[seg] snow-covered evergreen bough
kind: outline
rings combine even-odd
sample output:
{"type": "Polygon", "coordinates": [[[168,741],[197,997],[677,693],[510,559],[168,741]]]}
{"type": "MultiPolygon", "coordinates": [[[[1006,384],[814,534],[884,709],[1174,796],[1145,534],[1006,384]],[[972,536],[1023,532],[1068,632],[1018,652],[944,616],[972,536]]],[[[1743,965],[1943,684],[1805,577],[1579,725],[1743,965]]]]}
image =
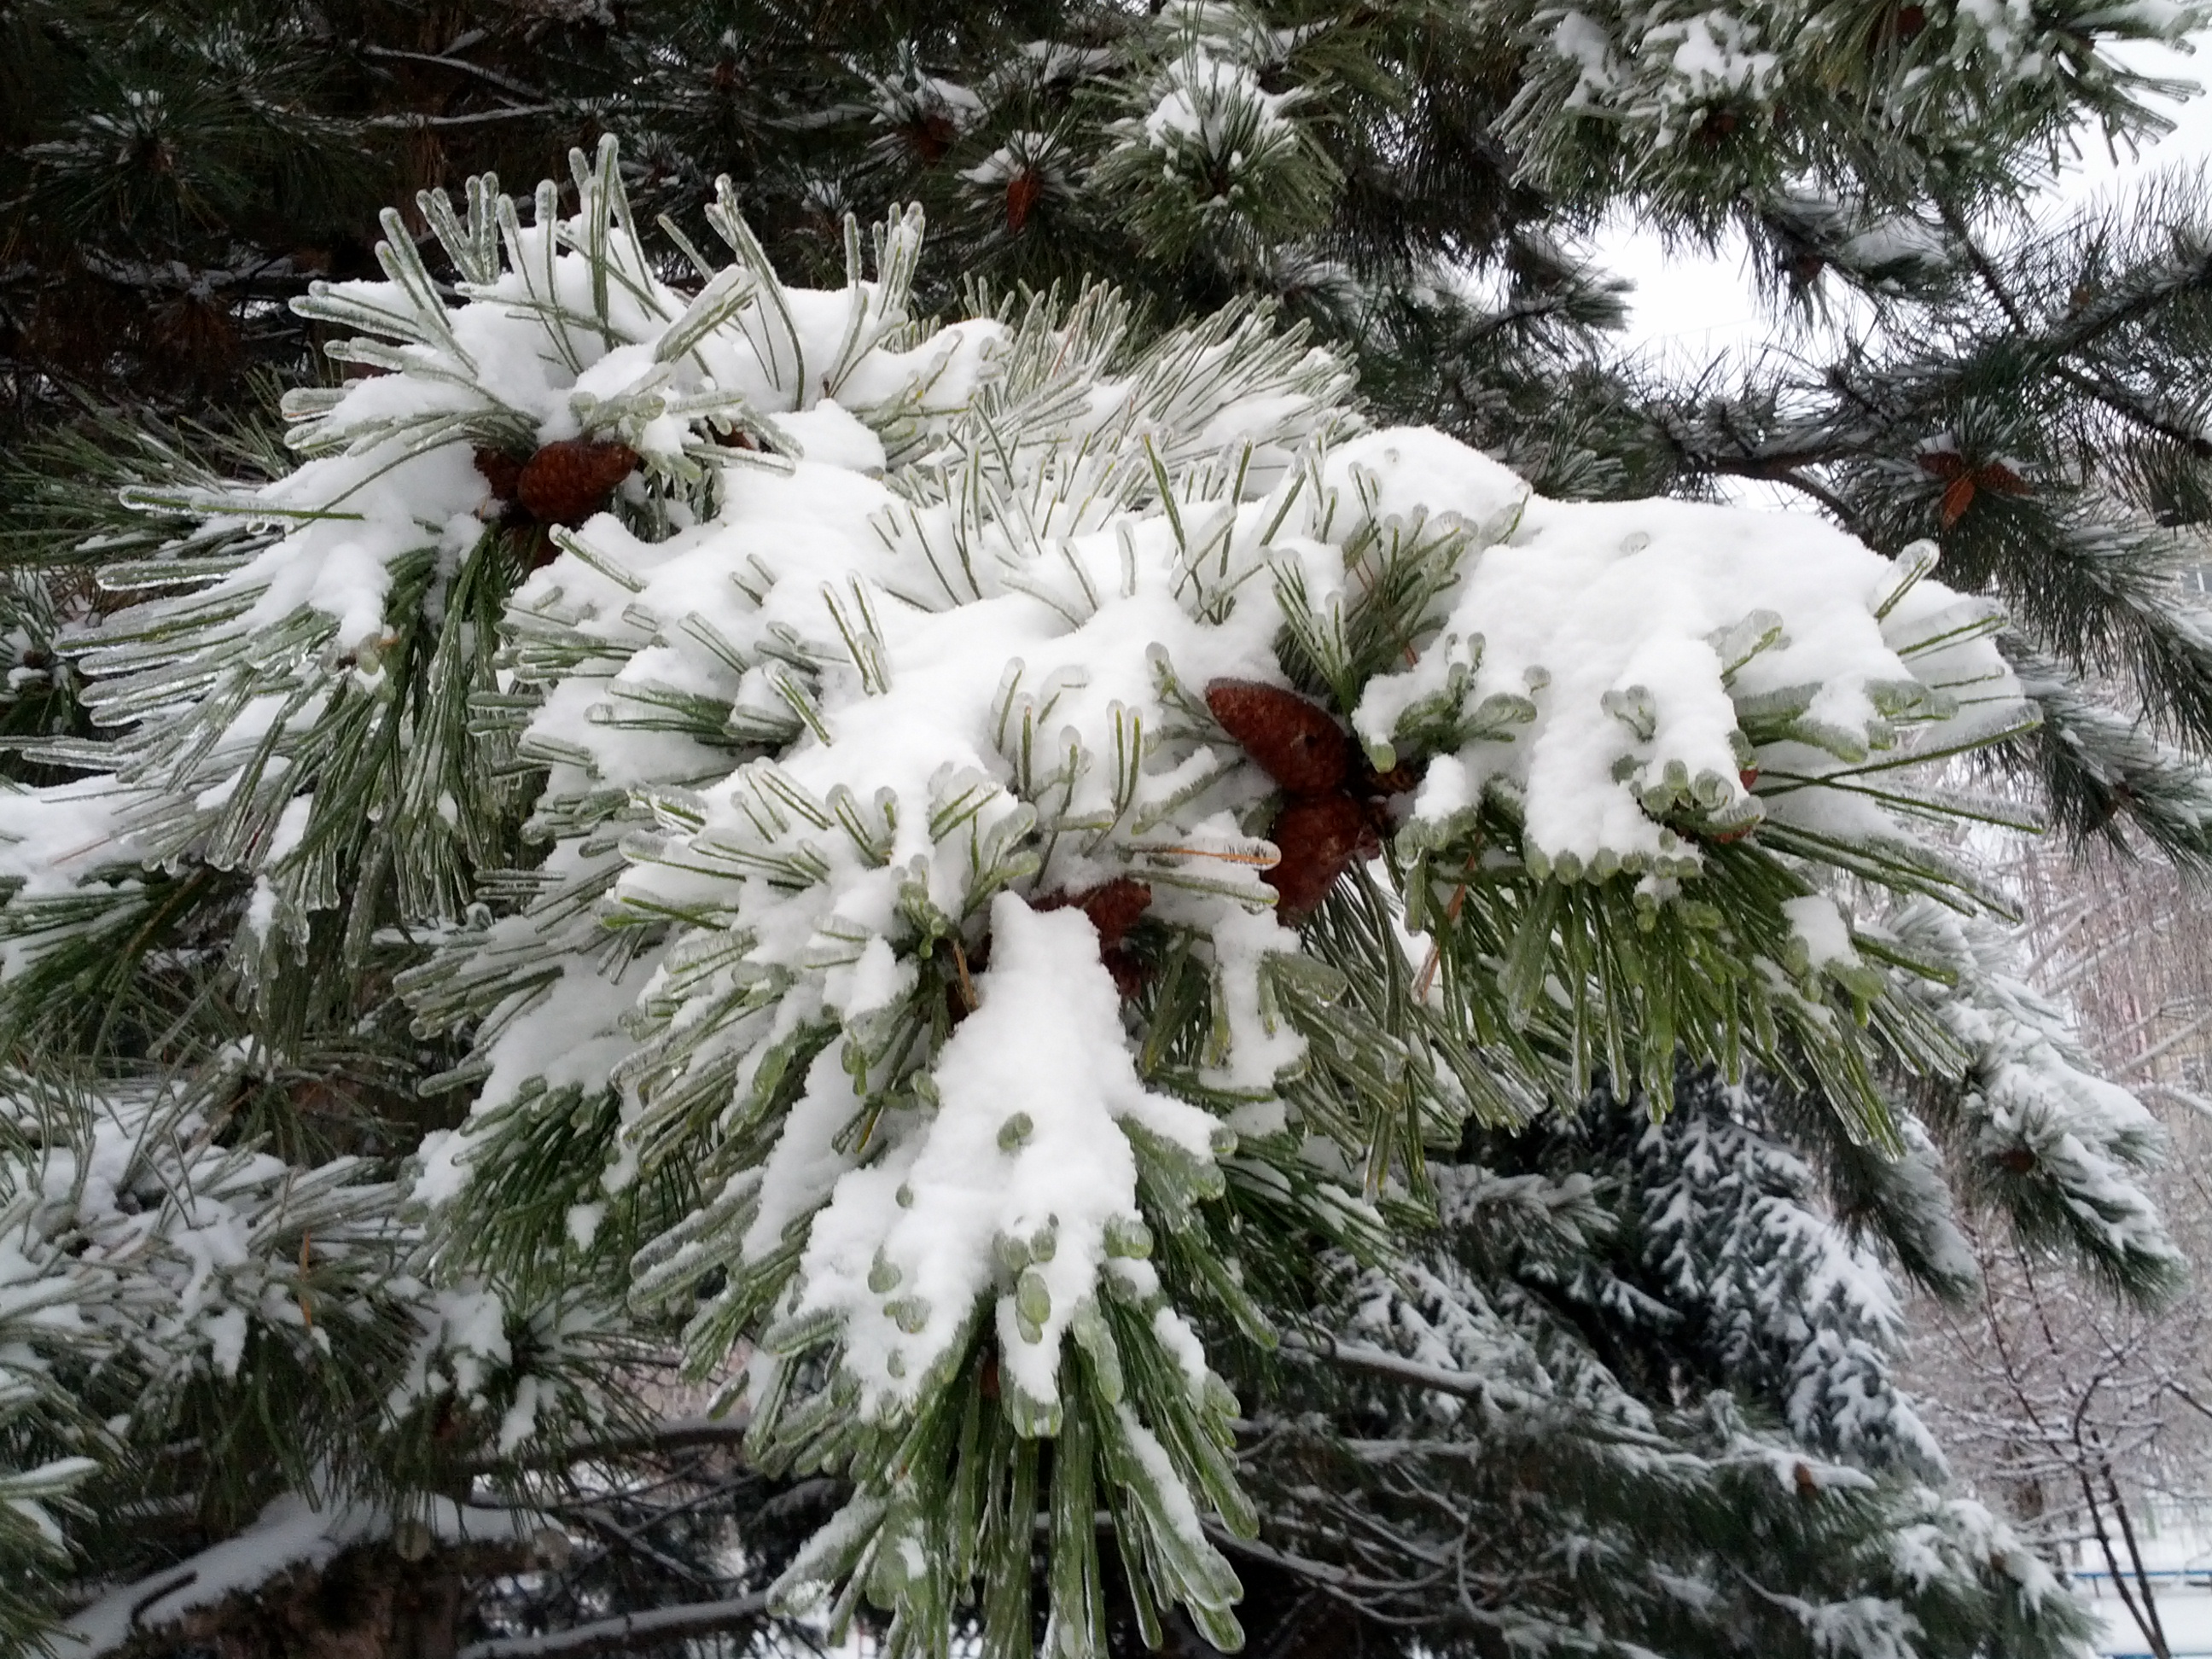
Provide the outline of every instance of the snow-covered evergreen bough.
{"type": "MultiPolygon", "coordinates": [[[[1110,292],[997,304],[933,331],[905,313],[920,216],[849,236],[844,289],[785,287],[726,194],[713,218],[735,257],[679,280],[631,222],[610,147],[524,218],[489,179],[422,209],[460,280],[441,289],[394,216],[382,282],[329,285],[305,304],[361,376],[287,402],[299,467],[270,483],[141,490],[163,544],[113,569],[72,643],[94,730],[30,757],[83,775],[3,799],[8,1033],[52,1069],[15,1091],[5,1158],[0,1353],[15,1410],[0,1546],[54,1560],[100,1530],[146,1449],[240,1419],[243,1400],[343,1393],[350,1408],[302,1420],[287,1483],[326,1505],[272,1504],[251,1557],[268,1571],[393,1528],[466,1534],[449,1494],[457,1447],[509,1502],[471,1536],[528,1537],[529,1471],[623,1410],[623,1367],[661,1340],[748,1419],[756,1466],[842,1476],[851,1496],[780,1582],[785,1605],[888,1613],[893,1651],[936,1651],[971,1626],[991,1654],[1103,1652],[1109,1619],[1186,1613],[1216,1645],[1237,1644],[1237,1559],[1420,1634],[1608,1651],[2064,1652],[2083,1628],[2075,1604],[1986,1512],[1941,1493],[1941,1458],[1887,1376],[1897,1308],[1879,1258],[1955,1286],[1945,1154],[1989,1203],[2146,1296],[2172,1281],[2175,1257],[2127,1175],[2151,1146],[2141,1109],[2080,1071],[2057,1014],[2004,978],[1984,890],[1919,826],[1963,810],[1907,771],[2020,732],[2032,720],[1991,639],[1995,611],[1810,520],[1669,501],[1559,504],[1436,432],[1366,429],[1340,365],[1245,310],[1139,343],[1110,292]],[[455,1065],[418,1082],[447,1126],[334,1159],[254,1132],[235,1103],[299,1062],[272,1039],[309,984],[344,981],[455,1065]],[[259,1014],[252,1038],[194,1051],[188,1022],[88,1018],[88,990],[185,981],[259,1014]],[[1639,1376],[1620,1360],[1647,1337],[1675,1354],[1639,1376]]],[[[97,1651],[241,1588],[217,1570],[94,1599],[73,1625],[97,1651]]]]}

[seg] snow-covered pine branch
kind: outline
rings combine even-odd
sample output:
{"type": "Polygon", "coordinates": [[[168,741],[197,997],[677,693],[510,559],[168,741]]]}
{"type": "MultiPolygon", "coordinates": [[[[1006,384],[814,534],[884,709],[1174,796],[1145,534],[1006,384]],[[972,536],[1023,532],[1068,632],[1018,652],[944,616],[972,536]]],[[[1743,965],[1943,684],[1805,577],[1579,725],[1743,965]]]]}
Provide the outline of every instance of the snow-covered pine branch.
{"type": "MultiPolygon", "coordinates": [[[[82,972],[157,976],[179,951],[223,953],[248,1004],[277,1009],[322,949],[397,976],[418,1038],[461,1053],[423,1091],[466,1103],[413,1160],[421,1340],[389,1381],[387,1418],[453,1422],[507,1457],[592,1416],[590,1391],[506,1366],[508,1330],[559,1364],[623,1329],[677,1330],[690,1372],[745,1395],[758,1468],[843,1474],[854,1495],[783,1576],[779,1606],[823,1603],[840,1632],[864,1598],[890,1613],[892,1648],[937,1650],[975,1587],[987,1654],[1027,1650],[1033,1522],[1043,1512],[1059,1650],[1103,1652],[1102,1507],[1143,1630],[1173,1603],[1227,1647],[1239,1583],[1208,1528],[1248,1536],[1259,1521],[1231,1456],[1240,1406],[1223,1377],[1273,1346],[1287,1305],[1267,1285],[1323,1250],[1380,1273],[1440,1189],[1425,1168],[1478,1121],[1522,1121],[1605,1076],[1668,1099],[1679,1057],[1737,1076],[1753,1060],[1807,1087],[1841,1144],[1905,1150],[1881,1073],[1964,1079],[1978,1054],[1939,990],[1957,970],[1855,896],[1886,891],[1973,915],[1984,896],[1915,826],[1953,805],[1908,781],[1912,765],[2019,736],[2034,720],[1994,641],[1996,609],[1811,520],[1674,502],[1559,503],[1438,432],[1367,428],[1340,363],[1247,307],[1142,339],[1110,293],[1010,305],[933,330],[908,313],[920,216],[848,235],[842,290],[785,285],[725,191],[711,216],[732,257],[649,252],[608,147],[574,163],[577,212],[541,185],[531,220],[489,179],[421,205],[459,280],[441,286],[394,219],[380,282],[323,286],[302,304],[366,375],[289,400],[301,465],[271,484],[138,494],[187,532],[104,580],[137,601],[71,639],[100,733],[35,751],[87,781],[9,797],[11,1022],[27,1036],[65,1024],[82,972]]],[[[1721,1486],[1813,1466],[1733,1430],[1713,1406],[1721,1486]]]]}

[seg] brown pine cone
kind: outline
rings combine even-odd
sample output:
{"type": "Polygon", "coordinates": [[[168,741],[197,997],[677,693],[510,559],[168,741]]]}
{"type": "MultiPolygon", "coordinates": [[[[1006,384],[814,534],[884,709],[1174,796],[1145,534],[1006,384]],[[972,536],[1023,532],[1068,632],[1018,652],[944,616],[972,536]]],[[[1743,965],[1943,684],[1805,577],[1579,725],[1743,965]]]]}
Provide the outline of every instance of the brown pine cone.
{"type": "Polygon", "coordinates": [[[1291,692],[1256,682],[1221,678],[1207,685],[1206,704],[1217,720],[1286,792],[1294,796],[1318,796],[1340,787],[1349,770],[1349,738],[1326,709],[1291,692]]]}
{"type": "Polygon", "coordinates": [[[516,499],[538,522],[574,527],[605,507],[615,489],[640,464],[638,453],[623,443],[572,438],[542,446],[520,469],[516,481],[516,499]]]}
{"type": "Polygon", "coordinates": [[[498,450],[480,447],[474,450],[475,466],[486,480],[494,498],[503,505],[512,506],[518,501],[518,489],[523,462],[498,450]]]}
{"type": "Polygon", "coordinates": [[[1006,226],[1010,234],[1019,234],[1024,229],[1029,216],[1044,191],[1044,181],[1036,171],[1025,168],[1008,179],[1005,191],[1006,226]]]}
{"type": "Polygon", "coordinates": [[[1278,816],[1269,833],[1281,856],[1262,878],[1279,892],[1278,916],[1287,921],[1299,921],[1318,908],[1339,877],[1355,858],[1377,849],[1379,843],[1366,810],[1349,794],[1339,793],[1291,802],[1278,816]]]}
{"type": "Polygon", "coordinates": [[[1091,921],[1099,935],[1103,948],[1118,945],[1151,904],[1152,890],[1148,884],[1126,875],[1084,890],[1051,894],[1033,901],[1032,908],[1041,912],[1071,907],[1079,909],[1091,921]]]}
{"type": "Polygon", "coordinates": [[[1126,946],[1117,945],[1102,948],[1101,959],[1114,981],[1121,996],[1126,1000],[1139,995],[1152,975],[1152,967],[1133,951],[1126,946]]]}

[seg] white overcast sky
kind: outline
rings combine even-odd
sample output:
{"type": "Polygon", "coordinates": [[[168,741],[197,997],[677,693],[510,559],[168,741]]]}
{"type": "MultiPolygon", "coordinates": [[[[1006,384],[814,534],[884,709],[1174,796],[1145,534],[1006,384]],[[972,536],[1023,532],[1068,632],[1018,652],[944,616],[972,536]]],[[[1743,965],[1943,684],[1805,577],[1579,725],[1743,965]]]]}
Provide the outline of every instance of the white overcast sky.
{"type": "MultiPolygon", "coordinates": [[[[1761,311],[1740,243],[1714,258],[1668,252],[1626,219],[1607,227],[1595,242],[1601,263],[1634,283],[1633,318],[1626,345],[1643,347],[1673,361],[1705,362],[1737,344],[1754,343],[1776,326],[1761,311]]],[[[2123,152],[2115,162],[2099,135],[2084,135],[2083,156],[2067,169],[2051,195],[2054,207],[2085,199],[2170,167],[2198,165],[2212,155],[2212,92],[2163,108],[2176,125],[2174,131],[2133,157],[2123,152]]],[[[2200,37],[2193,56],[2165,47],[2134,47],[2126,53],[2127,62],[2146,73],[2198,84],[2212,78],[2212,38],[2200,37]]]]}

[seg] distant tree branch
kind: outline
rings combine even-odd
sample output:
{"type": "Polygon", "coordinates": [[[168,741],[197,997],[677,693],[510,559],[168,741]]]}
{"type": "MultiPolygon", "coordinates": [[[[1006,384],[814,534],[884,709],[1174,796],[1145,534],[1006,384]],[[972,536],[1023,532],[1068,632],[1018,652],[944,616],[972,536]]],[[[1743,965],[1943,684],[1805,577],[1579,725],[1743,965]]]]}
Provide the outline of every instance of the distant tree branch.
{"type": "Polygon", "coordinates": [[[2083,394],[2136,424],[2180,444],[2197,459],[2212,459],[2212,441],[2200,429],[2160,413],[2130,391],[2062,363],[2057,367],[2060,377],[2083,394]]]}
{"type": "Polygon", "coordinates": [[[411,113],[374,116],[365,118],[360,125],[371,129],[410,131],[472,126],[505,120],[531,118],[558,113],[556,106],[549,103],[524,106],[503,106],[496,109],[453,115],[435,115],[411,113]]]}
{"type": "Polygon", "coordinates": [[[477,1474],[491,1474],[499,1469],[564,1468],[594,1460],[645,1456],[695,1449],[740,1448],[750,1425],[750,1412],[739,1410],[722,1418],[700,1416],[673,1419],[558,1447],[517,1460],[488,1459],[475,1468],[477,1474]]]}
{"type": "Polygon", "coordinates": [[[1282,1337],[1281,1345],[1285,1350],[1306,1353],[1328,1364],[1365,1372],[1431,1390],[1468,1398],[1480,1398],[1488,1391],[1480,1379],[1409,1359],[1364,1344],[1346,1343],[1328,1339],[1312,1340],[1293,1334],[1282,1337]]]}
{"type": "Polygon", "coordinates": [[[454,1659],[554,1659],[557,1656],[621,1651],[659,1645],[674,1640],[743,1628],[763,1619],[769,1613],[769,1596],[763,1592],[737,1598],[653,1609],[535,1635],[492,1638],[460,1647],[454,1659]]]}
{"type": "Polygon", "coordinates": [[[2162,1056],[2212,1024],[2212,1011],[2208,1011],[2190,1022],[2179,1030],[2147,1047],[2131,1058],[2110,1069],[2107,1075],[2115,1082],[2127,1078],[2162,1056]]]}
{"type": "Polygon", "coordinates": [[[489,68],[456,57],[414,52],[372,45],[363,47],[363,55],[372,58],[411,62],[451,70],[474,76],[516,95],[543,102],[546,94],[541,90],[489,68]]]}

